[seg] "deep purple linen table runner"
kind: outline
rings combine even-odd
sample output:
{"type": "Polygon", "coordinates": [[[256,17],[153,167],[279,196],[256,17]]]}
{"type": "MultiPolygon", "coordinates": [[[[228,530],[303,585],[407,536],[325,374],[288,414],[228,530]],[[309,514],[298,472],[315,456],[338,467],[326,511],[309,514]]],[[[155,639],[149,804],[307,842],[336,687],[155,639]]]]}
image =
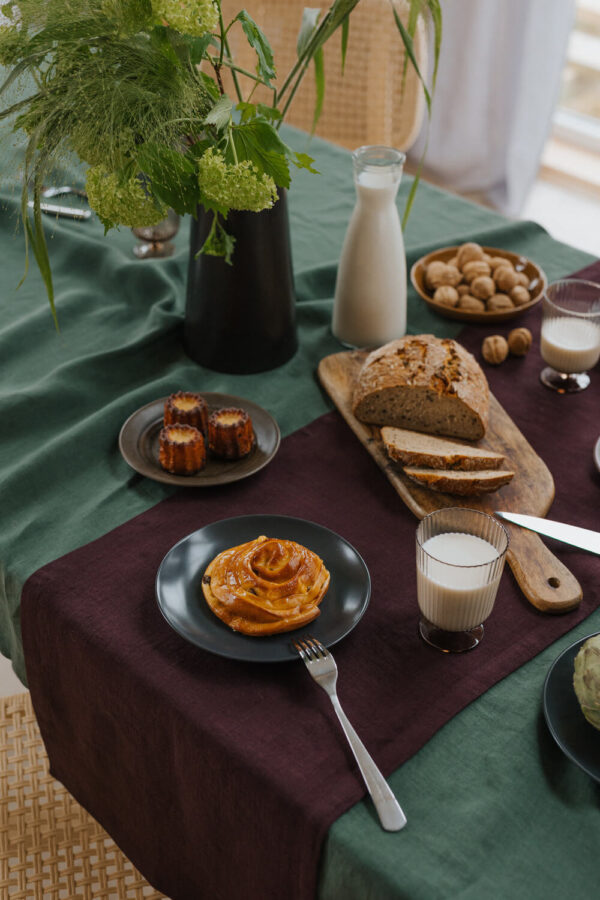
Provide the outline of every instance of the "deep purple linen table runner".
{"type": "MultiPolygon", "coordinates": [[[[335,648],[341,703],[381,769],[388,776],[463,707],[570,629],[598,605],[598,558],[557,544],[551,547],[579,579],[585,595],[579,610],[562,616],[546,616],[527,604],[507,569],[481,646],[471,653],[447,657],[418,639],[414,539],[417,522],[337,413],[331,412],[285,439],[273,463],[250,479],[224,487],[182,491],[96,541],[40,569],[25,585],[21,613],[29,686],[53,773],[108,831],[150,882],[175,900],[260,900],[314,897],[321,844],[330,824],[364,794],[363,784],[325,694],[311,681],[301,662],[261,665],[220,659],[189,644],[170,629],[155,606],[154,579],[163,556],[182,537],[210,522],[241,514],[272,513],[303,517],[333,529],[352,543],[367,562],[372,578],[372,601],[357,629],[335,648]]],[[[558,491],[550,516],[597,529],[600,478],[593,468],[592,447],[600,431],[600,375],[595,371],[591,388],[576,397],[560,397],[536,382],[541,362],[534,346],[530,356],[487,371],[493,391],[551,469],[558,491]]],[[[478,355],[481,339],[490,329],[467,329],[460,340],[478,355]]],[[[539,335],[538,309],[522,321],[539,335]]]]}

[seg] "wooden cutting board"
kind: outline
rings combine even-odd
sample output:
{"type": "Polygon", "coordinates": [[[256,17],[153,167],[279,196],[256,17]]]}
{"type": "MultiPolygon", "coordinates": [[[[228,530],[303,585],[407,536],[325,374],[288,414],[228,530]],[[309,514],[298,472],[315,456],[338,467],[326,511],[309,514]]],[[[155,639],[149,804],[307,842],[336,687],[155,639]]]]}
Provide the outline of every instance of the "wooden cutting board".
{"type": "MultiPolygon", "coordinates": [[[[360,423],[352,414],[352,395],[355,381],[367,351],[347,351],[328,356],[319,363],[318,372],[321,383],[352,430],[385,473],[397,492],[412,512],[419,518],[436,509],[453,506],[462,506],[478,509],[491,514],[496,510],[511,511],[545,517],[554,497],[554,483],[551,473],[494,396],[490,394],[490,418],[486,435],[477,445],[504,454],[515,475],[511,482],[496,492],[475,497],[464,497],[432,491],[413,482],[404,475],[399,464],[390,460],[381,439],[379,427],[360,423]]],[[[536,533],[503,522],[510,536],[507,560],[524,595],[536,608],[545,612],[566,612],[578,606],[582,597],[581,587],[573,575],[550,551],[536,533]]]]}

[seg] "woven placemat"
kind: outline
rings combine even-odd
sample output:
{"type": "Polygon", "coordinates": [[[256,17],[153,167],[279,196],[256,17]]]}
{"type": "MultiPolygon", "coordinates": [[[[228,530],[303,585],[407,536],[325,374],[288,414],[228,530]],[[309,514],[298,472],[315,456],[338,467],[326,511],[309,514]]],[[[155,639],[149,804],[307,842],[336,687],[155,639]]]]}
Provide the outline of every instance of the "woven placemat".
{"type": "Polygon", "coordinates": [[[164,896],[151,887],[123,854],[104,830],[49,773],[48,761],[28,692],[0,699],[0,896],[18,900],[68,900],[75,898],[97,900],[163,900],[164,896]]]}

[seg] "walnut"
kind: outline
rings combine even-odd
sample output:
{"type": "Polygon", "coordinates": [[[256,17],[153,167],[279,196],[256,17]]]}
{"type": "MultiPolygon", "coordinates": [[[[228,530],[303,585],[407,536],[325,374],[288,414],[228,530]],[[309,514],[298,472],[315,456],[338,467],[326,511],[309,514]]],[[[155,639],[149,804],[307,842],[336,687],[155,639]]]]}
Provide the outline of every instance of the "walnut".
{"type": "Polygon", "coordinates": [[[484,252],[479,244],[473,242],[469,242],[460,246],[457,252],[458,267],[462,269],[467,262],[474,260],[480,260],[483,258],[484,252]]]}
{"type": "Polygon", "coordinates": [[[472,280],[470,287],[470,292],[472,295],[481,299],[485,299],[491,296],[495,293],[495,284],[491,277],[484,276],[480,276],[472,280]]]}
{"type": "Polygon", "coordinates": [[[487,299],[486,305],[487,311],[499,311],[513,309],[514,305],[509,295],[501,293],[496,293],[487,299]]]}
{"type": "Polygon", "coordinates": [[[522,356],[526,355],[530,348],[532,343],[532,335],[528,328],[522,327],[511,330],[508,336],[508,346],[511,353],[516,356],[522,356]]]}
{"type": "Polygon", "coordinates": [[[497,268],[494,272],[494,279],[498,288],[502,292],[508,292],[517,285],[518,281],[517,274],[512,266],[508,262],[506,264],[497,268]]]}
{"type": "Polygon", "coordinates": [[[490,266],[482,260],[472,260],[464,264],[462,271],[463,276],[466,281],[469,282],[473,281],[476,277],[489,276],[491,272],[490,266]]]}
{"type": "Polygon", "coordinates": [[[448,285],[442,285],[436,289],[433,296],[434,301],[450,307],[456,306],[459,298],[459,294],[455,287],[448,285]]]}
{"type": "Polygon", "coordinates": [[[456,288],[457,291],[460,297],[461,296],[469,293],[470,289],[469,285],[465,284],[459,284],[456,288]]]}
{"type": "Polygon", "coordinates": [[[530,301],[531,297],[529,292],[524,286],[517,284],[510,292],[510,296],[513,301],[515,305],[519,306],[524,304],[530,301]]]}
{"type": "Polygon", "coordinates": [[[452,258],[448,260],[447,265],[453,266],[457,268],[461,268],[458,265],[458,258],[455,254],[452,258]]]}
{"type": "Polygon", "coordinates": [[[458,299],[457,308],[467,310],[473,312],[485,312],[485,302],[469,294],[464,294],[458,299]]]}
{"type": "Polygon", "coordinates": [[[488,260],[492,270],[495,271],[498,267],[506,265],[512,265],[506,258],[502,257],[490,257],[488,260]]]}
{"type": "Polygon", "coordinates": [[[497,365],[503,362],[508,355],[509,347],[505,338],[499,335],[492,335],[486,337],[483,342],[481,352],[485,361],[493,365],[497,365]]]}
{"type": "Polygon", "coordinates": [[[462,279],[461,273],[456,267],[448,265],[440,261],[433,261],[427,267],[425,275],[425,280],[428,287],[433,290],[443,285],[457,285],[462,279]]]}
{"type": "Polygon", "coordinates": [[[529,289],[530,280],[528,276],[526,275],[524,271],[517,271],[517,284],[529,289]]]}
{"type": "Polygon", "coordinates": [[[444,283],[441,279],[446,268],[446,264],[440,261],[433,261],[427,265],[425,272],[425,283],[429,288],[434,289],[444,283]]]}

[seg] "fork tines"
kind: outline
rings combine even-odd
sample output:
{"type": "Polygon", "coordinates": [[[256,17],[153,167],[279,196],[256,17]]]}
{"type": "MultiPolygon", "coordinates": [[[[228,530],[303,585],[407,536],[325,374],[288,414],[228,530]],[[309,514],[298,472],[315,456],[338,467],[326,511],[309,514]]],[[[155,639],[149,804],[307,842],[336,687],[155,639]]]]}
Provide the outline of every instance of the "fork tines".
{"type": "Polygon", "coordinates": [[[327,649],[315,638],[310,636],[303,640],[297,640],[293,642],[295,648],[303,660],[314,660],[324,658],[329,655],[327,649]]]}

